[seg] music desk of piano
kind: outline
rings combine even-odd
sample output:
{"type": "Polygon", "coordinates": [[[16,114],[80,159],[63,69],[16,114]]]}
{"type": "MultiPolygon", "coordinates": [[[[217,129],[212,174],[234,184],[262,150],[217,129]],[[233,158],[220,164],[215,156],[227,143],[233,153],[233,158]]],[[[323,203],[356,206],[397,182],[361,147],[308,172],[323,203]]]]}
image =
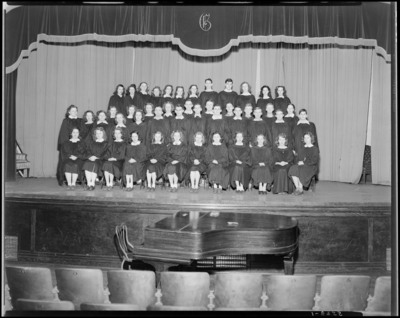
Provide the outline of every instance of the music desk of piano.
{"type": "Polygon", "coordinates": [[[144,244],[134,247],[130,256],[134,259],[139,259],[154,266],[157,272],[165,271],[170,267],[180,264],[189,265],[195,260],[221,255],[250,254],[271,254],[283,256],[285,274],[293,275],[293,257],[298,245],[298,222],[295,218],[278,215],[225,212],[191,212],[179,211],[172,216],[161,220],[152,225],[148,226],[144,229],[144,244]]]}

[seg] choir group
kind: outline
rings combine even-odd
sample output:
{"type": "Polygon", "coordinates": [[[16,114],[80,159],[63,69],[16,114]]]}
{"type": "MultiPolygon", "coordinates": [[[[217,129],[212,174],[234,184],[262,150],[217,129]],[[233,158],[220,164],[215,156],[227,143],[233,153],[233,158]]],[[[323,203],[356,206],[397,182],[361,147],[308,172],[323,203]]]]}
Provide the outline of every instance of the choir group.
{"type": "Polygon", "coordinates": [[[201,177],[205,175],[205,182],[212,184],[214,193],[219,193],[231,186],[238,194],[246,191],[250,182],[259,189],[259,194],[270,192],[283,194],[290,193],[297,195],[303,194],[303,187],[308,187],[312,178],[318,172],[319,152],[315,125],[307,119],[307,109],[301,109],[296,116],[295,107],[287,96],[284,85],[276,87],[274,100],[267,85],[262,86],[257,102],[247,81],[241,84],[239,95],[232,90],[233,84],[232,78],[225,81],[225,89],[219,93],[213,91],[211,79],[205,79],[205,91],[199,94],[197,85],[191,85],[186,96],[182,86],[176,87],[174,95],[172,85],[166,85],[163,91],[156,85],[149,95],[148,84],[142,81],[137,92],[134,83],[125,90],[124,85],[118,85],[110,98],[107,111],[99,111],[95,114],[89,110],[84,113],[83,118],[78,118],[78,107],[74,105],[69,106],[61,127],[58,142],[60,154],[57,175],[60,186],[66,181],[68,190],[74,190],[77,179],[86,183],[83,189],[92,191],[99,177],[105,185],[102,190],[111,191],[115,179],[123,184],[124,191],[132,191],[135,186],[147,182],[146,191],[155,191],[155,182],[161,178],[170,183],[170,192],[177,192],[179,183],[190,184],[191,192],[197,193],[201,177]]]}

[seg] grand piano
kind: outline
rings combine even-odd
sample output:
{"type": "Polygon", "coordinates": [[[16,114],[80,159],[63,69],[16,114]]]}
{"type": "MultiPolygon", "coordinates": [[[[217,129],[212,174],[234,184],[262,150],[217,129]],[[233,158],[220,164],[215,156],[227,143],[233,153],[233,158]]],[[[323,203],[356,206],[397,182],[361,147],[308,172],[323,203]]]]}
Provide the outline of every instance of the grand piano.
{"type": "Polygon", "coordinates": [[[191,265],[192,261],[220,255],[253,254],[271,254],[283,257],[285,274],[293,275],[293,257],[298,245],[298,223],[295,218],[278,215],[222,212],[192,212],[180,211],[149,226],[144,229],[144,243],[139,246],[133,246],[129,243],[126,226],[117,227],[117,237],[121,248],[125,255],[123,262],[133,259],[140,260],[155,267],[157,272],[166,271],[170,266],[183,265],[191,265]]]}

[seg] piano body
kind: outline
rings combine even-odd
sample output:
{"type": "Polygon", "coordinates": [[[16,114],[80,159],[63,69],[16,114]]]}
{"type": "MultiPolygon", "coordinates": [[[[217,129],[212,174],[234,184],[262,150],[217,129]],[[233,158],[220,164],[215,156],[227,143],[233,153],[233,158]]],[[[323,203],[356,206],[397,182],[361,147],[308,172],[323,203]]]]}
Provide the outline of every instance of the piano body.
{"type": "Polygon", "coordinates": [[[27,154],[23,153],[17,141],[16,142],[16,169],[19,174],[23,177],[25,177],[29,178],[30,164],[30,163],[27,159],[27,154]]]}
{"type": "Polygon", "coordinates": [[[209,257],[223,255],[248,254],[272,254],[284,257],[285,274],[293,274],[293,256],[298,246],[298,223],[295,218],[278,215],[224,212],[190,212],[180,211],[149,226],[144,229],[144,241],[143,245],[133,247],[129,254],[132,258],[141,260],[154,266],[157,272],[167,270],[168,267],[180,264],[189,265],[195,260],[203,259],[209,257]]]}

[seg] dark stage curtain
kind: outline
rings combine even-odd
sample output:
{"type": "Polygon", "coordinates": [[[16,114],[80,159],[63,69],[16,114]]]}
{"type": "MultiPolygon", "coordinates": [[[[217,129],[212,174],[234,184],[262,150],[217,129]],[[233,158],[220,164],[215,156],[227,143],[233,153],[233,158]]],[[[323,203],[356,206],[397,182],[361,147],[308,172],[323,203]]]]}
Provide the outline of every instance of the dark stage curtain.
{"type": "Polygon", "coordinates": [[[16,147],[15,143],[16,137],[16,94],[15,96],[17,81],[17,71],[5,75],[5,82],[4,101],[6,106],[4,109],[4,129],[3,133],[4,155],[4,171],[5,181],[15,181],[16,177],[16,147]]]}

